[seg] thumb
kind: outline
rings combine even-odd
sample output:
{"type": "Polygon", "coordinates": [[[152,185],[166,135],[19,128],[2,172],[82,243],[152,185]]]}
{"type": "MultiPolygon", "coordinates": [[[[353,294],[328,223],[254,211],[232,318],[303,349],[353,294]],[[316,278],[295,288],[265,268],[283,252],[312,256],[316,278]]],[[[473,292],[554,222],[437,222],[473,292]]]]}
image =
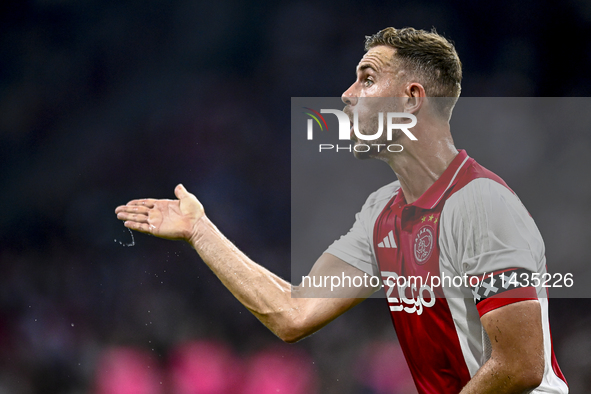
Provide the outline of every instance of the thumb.
{"type": "Polygon", "coordinates": [[[180,200],[190,196],[190,194],[182,184],[178,184],[180,185],[177,185],[174,192],[175,192],[175,196],[180,200]]]}

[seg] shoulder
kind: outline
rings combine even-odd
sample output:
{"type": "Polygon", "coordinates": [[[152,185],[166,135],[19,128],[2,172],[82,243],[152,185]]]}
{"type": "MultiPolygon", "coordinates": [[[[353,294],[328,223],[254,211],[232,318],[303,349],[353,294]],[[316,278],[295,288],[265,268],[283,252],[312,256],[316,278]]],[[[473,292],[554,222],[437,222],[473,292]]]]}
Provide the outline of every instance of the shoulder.
{"type": "Polygon", "coordinates": [[[400,189],[400,181],[395,181],[390,183],[371,193],[363,205],[360,212],[357,213],[356,220],[366,223],[368,229],[373,228],[373,224],[389,201],[397,194],[400,189]]]}
{"type": "Polygon", "coordinates": [[[457,249],[462,255],[461,260],[477,266],[484,267],[480,262],[487,262],[486,266],[499,268],[522,266],[535,271],[535,265],[542,260],[544,253],[544,247],[541,235],[532,217],[514,192],[505,185],[493,179],[487,178],[477,178],[472,180],[450,196],[445,203],[441,217],[441,240],[451,250],[457,249]],[[494,257],[503,264],[492,263],[487,260],[494,257]],[[520,263],[516,263],[514,258],[508,257],[518,255],[520,263]],[[502,262],[508,259],[512,261],[508,265],[502,262]]]}
{"type": "Polygon", "coordinates": [[[489,235],[491,230],[504,232],[508,232],[510,228],[515,228],[516,222],[527,223],[527,227],[535,226],[528,212],[517,196],[504,182],[486,177],[475,178],[455,189],[445,202],[441,217],[441,225],[448,230],[472,231],[477,229],[481,236],[489,235]]]}
{"type": "Polygon", "coordinates": [[[471,179],[453,190],[444,205],[444,211],[448,212],[461,211],[464,215],[471,216],[478,216],[482,214],[499,214],[505,211],[515,212],[526,213],[527,211],[515,193],[499,178],[480,177],[471,179]]]}
{"type": "Polygon", "coordinates": [[[395,181],[391,183],[384,186],[370,194],[365,203],[363,207],[365,209],[372,209],[377,206],[381,206],[383,208],[386,204],[393,196],[397,194],[400,189],[400,181],[395,181]]]}
{"type": "Polygon", "coordinates": [[[396,194],[400,188],[400,183],[397,181],[384,186],[369,195],[360,212],[355,215],[355,222],[347,234],[341,237],[328,247],[325,252],[333,255],[367,273],[374,276],[379,275],[373,247],[373,231],[375,222],[386,205],[396,194]]]}

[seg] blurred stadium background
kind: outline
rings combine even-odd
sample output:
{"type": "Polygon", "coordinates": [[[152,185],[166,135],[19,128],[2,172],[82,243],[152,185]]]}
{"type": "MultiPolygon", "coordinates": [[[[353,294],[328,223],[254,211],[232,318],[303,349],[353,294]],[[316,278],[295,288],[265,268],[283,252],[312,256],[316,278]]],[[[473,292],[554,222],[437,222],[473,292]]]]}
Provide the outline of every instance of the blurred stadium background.
{"type": "MultiPolygon", "coordinates": [[[[332,393],[371,394],[415,392],[382,299],[368,300],[315,335],[295,345],[282,344],[230,295],[188,246],[135,234],[135,247],[122,246],[132,238],[113,215],[114,207],[138,196],[173,198],[173,187],[181,181],[202,200],[209,215],[222,231],[252,258],[285,278],[290,276],[290,97],[295,96],[338,96],[353,80],[354,68],[363,53],[364,37],[386,26],[432,28],[454,40],[464,66],[463,96],[591,96],[591,5],[585,0],[545,1],[363,1],[318,2],[192,1],[39,0],[1,2],[0,16],[0,394],[47,394],[332,393]]],[[[533,137],[542,153],[517,160],[516,155],[483,158],[483,164],[502,175],[523,200],[545,236],[549,266],[584,267],[589,261],[591,134],[562,130],[533,137]]],[[[552,299],[551,320],[555,350],[573,393],[591,392],[591,302],[587,299],[552,299]]]]}

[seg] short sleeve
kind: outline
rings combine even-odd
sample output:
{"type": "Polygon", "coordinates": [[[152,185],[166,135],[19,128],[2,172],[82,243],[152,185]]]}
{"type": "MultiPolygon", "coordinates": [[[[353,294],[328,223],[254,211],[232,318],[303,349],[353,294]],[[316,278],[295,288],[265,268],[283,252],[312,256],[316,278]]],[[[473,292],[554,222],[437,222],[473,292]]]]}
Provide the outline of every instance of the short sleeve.
{"type": "Polygon", "coordinates": [[[333,255],[353,266],[370,275],[379,276],[379,272],[373,248],[373,231],[376,220],[386,204],[396,193],[400,186],[398,181],[385,186],[371,194],[363,206],[360,212],[355,215],[355,222],[348,232],[330,245],[325,252],[333,255]]]}
{"type": "Polygon", "coordinates": [[[475,302],[481,315],[491,310],[510,303],[528,299],[537,299],[536,289],[526,285],[530,281],[521,281],[523,286],[514,286],[516,275],[530,278],[532,273],[545,271],[544,244],[540,233],[531,217],[516,195],[504,185],[487,178],[480,178],[472,181],[454,194],[447,200],[441,216],[440,241],[442,257],[454,272],[461,276],[476,277],[480,280],[471,282],[478,284],[471,286],[475,302]]]}

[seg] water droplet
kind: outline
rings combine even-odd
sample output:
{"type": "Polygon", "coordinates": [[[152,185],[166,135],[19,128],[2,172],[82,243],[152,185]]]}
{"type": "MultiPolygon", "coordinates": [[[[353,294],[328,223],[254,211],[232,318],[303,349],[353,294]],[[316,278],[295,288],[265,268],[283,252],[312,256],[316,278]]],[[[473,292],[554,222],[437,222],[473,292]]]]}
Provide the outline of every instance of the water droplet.
{"type": "Polygon", "coordinates": [[[127,228],[131,236],[131,243],[123,243],[122,241],[118,241],[115,239],[114,238],[114,242],[118,242],[121,245],[125,247],[130,247],[135,246],[135,242],[133,232],[132,233],[131,229],[127,228]]]}

